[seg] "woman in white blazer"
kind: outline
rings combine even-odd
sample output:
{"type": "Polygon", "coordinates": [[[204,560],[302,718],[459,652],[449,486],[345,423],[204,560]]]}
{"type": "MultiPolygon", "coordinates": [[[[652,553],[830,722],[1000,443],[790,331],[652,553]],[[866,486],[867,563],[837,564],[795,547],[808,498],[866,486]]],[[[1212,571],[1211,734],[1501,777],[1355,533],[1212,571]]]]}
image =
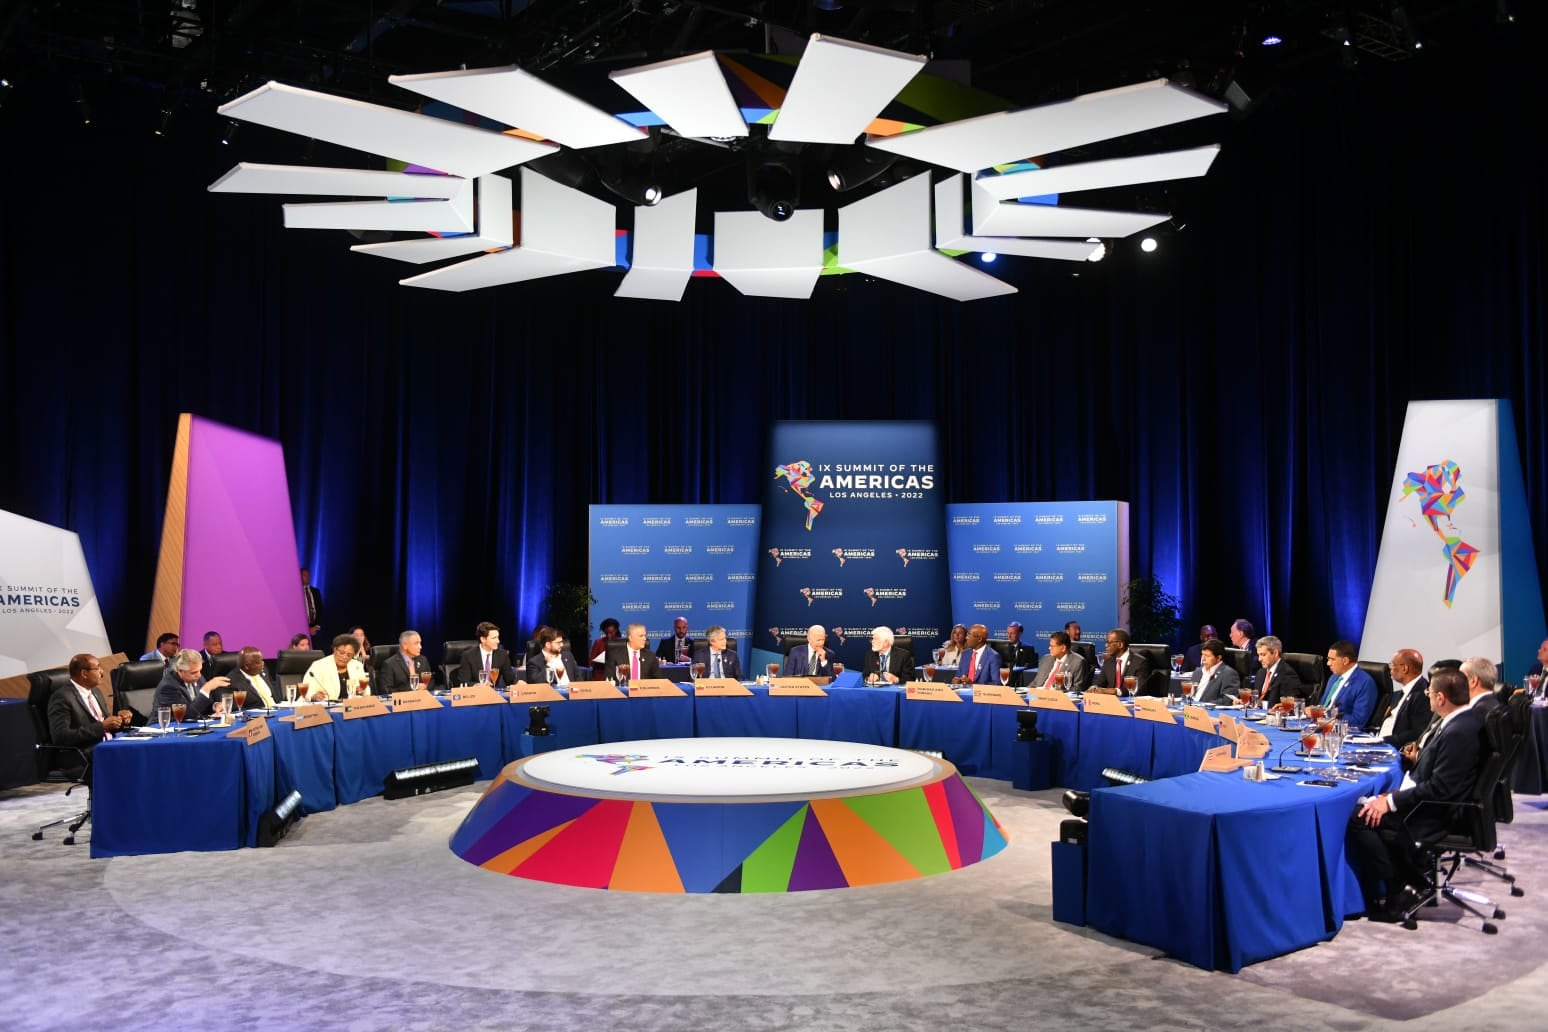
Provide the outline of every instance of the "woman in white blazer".
{"type": "Polygon", "coordinates": [[[349,686],[357,682],[367,680],[366,668],[356,657],[357,642],[353,636],[346,634],[333,639],[331,655],[322,657],[311,664],[303,676],[298,694],[310,702],[319,702],[344,698],[349,694],[349,686]]]}

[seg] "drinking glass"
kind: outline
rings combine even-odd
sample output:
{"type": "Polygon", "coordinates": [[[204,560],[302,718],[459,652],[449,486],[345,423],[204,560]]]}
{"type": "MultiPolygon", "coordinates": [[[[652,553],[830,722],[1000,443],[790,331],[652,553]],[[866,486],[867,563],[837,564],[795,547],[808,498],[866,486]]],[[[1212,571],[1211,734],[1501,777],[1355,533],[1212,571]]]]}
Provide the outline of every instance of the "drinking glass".
{"type": "Polygon", "coordinates": [[[419,682],[421,690],[429,690],[432,680],[432,673],[427,671],[419,674],[419,682]]]}
{"type": "Polygon", "coordinates": [[[1249,700],[1248,704],[1250,708],[1257,708],[1261,700],[1261,693],[1258,689],[1254,688],[1249,691],[1249,700]]]}
{"type": "Polygon", "coordinates": [[[845,669],[844,664],[840,662],[834,662],[832,665],[835,677],[843,674],[845,669]]]}
{"type": "Polygon", "coordinates": [[[287,704],[294,706],[296,701],[297,693],[297,685],[292,683],[285,686],[285,693],[287,704]]]}
{"type": "Polygon", "coordinates": [[[932,652],[934,663],[938,665],[944,661],[945,651],[943,648],[935,648],[932,652]]]}
{"type": "Polygon", "coordinates": [[[1127,675],[1123,677],[1123,688],[1127,694],[1132,695],[1135,693],[1136,681],[1136,677],[1132,675],[1127,675]]]}
{"type": "Polygon", "coordinates": [[[615,671],[615,678],[616,684],[620,687],[627,685],[630,673],[630,666],[627,664],[617,664],[615,671]]]}
{"type": "Polygon", "coordinates": [[[1172,654],[1171,661],[1174,671],[1180,674],[1182,672],[1184,663],[1186,657],[1182,654],[1172,654]]]}
{"type": "Polygon", "coordinates": [[[707,665],[703,662],[694,662],[692,669],[692,675],[695,680],[702,679],[705,675],[707,665]]]}
{"type": "Polygon", "coordinates": [[[1324,749],[1330,759],[1336,762],[1339,757],[1344,739],[1346,726],[1341,722],[1334,722],[1329,731],[1324,734],[1323,739],[1324,749]]]}
{"type": "Polygon", "coordinates": [[[239,689],[233,692],[233,696],[235,703],[236,714],[246,717],[244,712],[247,699],[248,693],[245,689],[239,689]]]}
{"type": "Polygon", "coordinates": [[[178,702],[171,705],[171,716],[174,723],[181,724],[186,716],[187,704],[182,702],[178,702]]]}
{"type": "Polygon", "coordinates": [[[1245,688],[1238,691],[1238,700],[1243,707],[1248,707],[1251,701],[1251,692],[1245,688]]]}
{"type": "Polygon", "coordinates": [[[999,672],[999,678],[1002,686],[1008,686],[1012,673],[1010,669],[1002,666],[999,672]]]}
{"type": "Polygon", "coordinates": [[[1182,686],[1175,682],[1169,688],[1167,707],[1174,709],[1180,709],[1183,705],[1183,699],[1182,686]]]}
{"type": "MultiPolygon", "coordinates": [[[[937,673],[937,667],[935,662],[925,664],[924,671],[927,681],[934,681],[937,673]]],[[[938,654],[942,650],[936,650],[938,654]]]]}
{"type": "Polygon", "coordinates": [[[1066,674],[1064,670],[1060,669],[1055,671],[1050,675],[1049,682],[1054,689],[1060,689],[1064,688],[1066,681],[1066,674]]]}
{"type": "Polygon", "coordinates": [[[1314,731],[1304,731],[1299,740],[1303,748],[1303,752],[1299,755],[1310,756],[1318,743],[1319,737],[1314,731]]]}
{"type": "Polygon", "coordinates": [[[215,724],[224,724],[227,705],[227,696],[217,696],[213,703],[212,714],[215,724]]]}
{"type": "Polygon", "coordinates": [[[767,666],[767,675],[771,680],[779,674],[779,663],[769,663],[767,666]]]}
{"type": "Polygon", "coordinates": [[[158,725],[163,732],[166,731],[171,718],[170,706],[161,706],[157,708],[157,719],[158,725]]]}

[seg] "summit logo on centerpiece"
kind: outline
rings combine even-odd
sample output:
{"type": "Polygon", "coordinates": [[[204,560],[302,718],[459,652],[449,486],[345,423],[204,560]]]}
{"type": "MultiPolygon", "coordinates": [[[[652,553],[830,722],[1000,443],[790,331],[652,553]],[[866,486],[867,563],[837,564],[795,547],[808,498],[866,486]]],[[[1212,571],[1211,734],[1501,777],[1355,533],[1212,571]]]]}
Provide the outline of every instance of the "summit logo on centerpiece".
{"type": "Polygon", "coordinates": [[[578,758],[587,759],[614,766],[610,773],[615,776],[631,772],[649,770],[652,766],[642,762],[651,758],[647,755],[630,753],[626,754],[581,754],[578,758]]]}

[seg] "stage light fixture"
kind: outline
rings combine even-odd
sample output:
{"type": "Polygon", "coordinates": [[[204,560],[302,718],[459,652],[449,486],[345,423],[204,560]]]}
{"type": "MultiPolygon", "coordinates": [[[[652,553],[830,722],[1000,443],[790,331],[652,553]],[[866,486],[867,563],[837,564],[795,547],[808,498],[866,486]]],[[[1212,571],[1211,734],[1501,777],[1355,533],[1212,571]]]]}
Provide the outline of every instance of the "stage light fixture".
{"type": "Polygon", "coordinates": [[[300,805],[302,801],[301,793],[297,790],[293,790],[271,810],[261,816],[257,833],[257,846],[262,847],[271,847],[278,843],[301,817],[300,805]]]}
{"type": "Polygon", "coordinates": [[[612,165],[599,169],[598,176],[601,183],[611,192],[623,200],[633,205],[655,206],[662,199],[663,192],[660,186],[638,171],[618,165],[612,165]]]}
{"type": "Polygon", "coordinates": [[[996,261],[998,256],[996,252],[982,252],[980,256],[981,263],[990,264],[996,261]]]}
{"type": "Polygon", "coordinates": [[[1111,785],[1128,785],[1148,783],[1151,779],[1135,773],[1112,767],[1102,769],[1101,776],[1111,785]]]}
{"type": "Polygon", "coordinates": [[[384,780],[384,798],[389,800],[425,794],[432,792],[473,784],[478,768],[478,761],[475,756],[459,760],[421,765],[393,770],[384,780]]]}
{"type": "Polygon", "coordinates": [[[1397,29],[1403,45],[1407,50],[1416,51],[1422,49],[1423,43],[1418,37],[1416,28],[1411,17],[1403,3],[1395,3],[1390,10],[1390,20],[1397,29]]]}
{"type": "Polygon", "coordinates": [[[1107,248],[1105,243],[1098,238],[1092,237],[1087,239],[1087,243],[1095,245],[1093,252],[1085,259],[1089,262],[1099,262],[1103,260],[1107,253],[1107,248]]]}
{"type": "Polygon", "coordinates": [[[1514,3],[1510,0],[1497,0],[1496,5],[1496,22],[1503,25],[1514,24],[1516,20],[1514,9],[1514,3]]]}
{"type": "Polygon", "coordinates": [[[169,128],[173,115],[173,110],[170,108],[165,108],[161,111],[159,124],[153,133],[158,136],[165,136],[169,128]]]}
{"type": "Polygon", "coordinates": [[[774,221],[786,221],[794,214],[800,200],[798,155],[770,146],[750,148],[748,155],[747,174],[747,189],[749,203],[764,216],[774,221]]]}
{"type": "Polygon", "coordinates": [[[92,113],[90,105],[84,90],[78,96],[75,103],[83,125],[92,125],[92,113]]]}
{"type": "Polygon", "coordinates": [[[525,731],[526,735],[536,737],[547,736],[552,733],[547,724],[547,720],[550,714],[550,707],[546,705],[530,705],[529,710],[529,725],[525,731]]]}
{"type": "Polygon", "coordinates": [[[1035,741],[1039,739],[1040,735],[1037,728],[1038,716],[1036,710],[1017,710],[1017,741],[1035,741]]]}
{"type": "Polygon", "coordinates": [[[1086,818],[1089,812],[1090,791],[1070,789],[1064,792],[1061,798],[1061,803],[1070,814],[1077,818],[1086,818]]]}
{"type": "Polygon", "coordinates": [[[240,129],[240,123],[235,120],[228,120],[220,141],[223,146],[229,146],[236,136],[240,129]]]}
{"type": "Polygon", "coordinates": [[[1272,47],[1280,45],[1284,42],[1283,38],[1279,35],[1270,32],[1264,35],[1260,42],[1263,47],[1272,47]]]}
{"type": "Polygon", "coordinates": [[[1146,253],[1152,253],[1156,251],[1159,245],[1157,240],[1153,237],[1147,236],[1140,241],[1140,249],[1146,253]]]}
{"type": "Polygon", "coordinates": [[[831,188],[838,192],[846,192],[871,182],[891,168],[898,159],[897,155],[860,145],[834,148],[827,163],[826,178],[831,188]]]}

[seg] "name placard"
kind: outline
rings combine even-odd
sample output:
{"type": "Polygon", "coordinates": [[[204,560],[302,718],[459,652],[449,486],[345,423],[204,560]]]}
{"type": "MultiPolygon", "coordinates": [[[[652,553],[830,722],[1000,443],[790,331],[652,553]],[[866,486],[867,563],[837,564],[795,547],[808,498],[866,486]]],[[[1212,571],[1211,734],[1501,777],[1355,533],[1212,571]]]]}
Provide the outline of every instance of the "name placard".
{"type": "Polygon", "coordinates": [[[298,705],[294,719],[294,728],[298,730],[325,725],[331,725],[332,719],[325,705],[298,705]]]}
{"type": "Polygon", "coordinates": [[[1033,708],[1074,712],[1077,708],[1074,702],[1064,692],[1057,689],[1043,688],[1031,688],[1029,692],[1028,705],[1033,708]]]}
{"type": "Polygon", "coordinates": [[[463,707],[493,705],[505,705],[505,701],[490,684],[477,684],[456,689],[452,693],[452,704],[454,708],[463,707]]]}
{"type": "Polygon", "coordinates": [[[687,693],[677,684],[666,678],[650,678],[629,681],[628,694],[630,698],[652,698],[685,697],[687,693]]]}
{"type": "Polygon", "coordinates": [[[401,713],[428,710],[437,710],[442,708],[441,703],[429,692],[421,689],[405,692],[395,692],[392,696],[392,708],[395,713],[401,713]]]}
{"type": "Polygon", "coordinates": [[[271,737],[272,733],[265,717],[255,717],[227,732],[226,737],[231,738],[241,738],[245,740],[245,745],[250,747],[271,737]]]}
{"type": "Polygon", "coordinates": [[[343,703],[343,719],[349,720],[389,715],[391,711],[388,707],[384,698],[377,696],[362,696],[350,698],[343,703]]]}
{"type": "Polygon", "coordinates": [[[556,689],[545,681],[532,683],[524,682],[518,682],[510,692],[508,700],[512,703],[542,703],[567,701],[566,697],[556,689]]]}
{"type": "Polygon", "coordinates": [[[1219,734],[1228,741],[1233,742],[1238,741],[1241,728],[1237,721],[1229,715],[1222,714],[1218,717],[1219,723],[1219,734]]]}
{"type": "Polygon", "coordinates": [[[1163,705],[1159,707],[1137,706],[1133,712],[1133,717],[1142,720],[1147,720],[1172,725],[1176,725],[1176,718],[1173,712],[1168,710],[1163,705]]]}
{"type": "Polygon", "coordinates": [[[1133,700],[1136,710],[1145,709],[1166,711],[1166,705],[1164,700],[1160,698],[1151,696],[1139,696],[1133,700]]]}
{"type": "Polygon", "coordinates": [[[702,697],[748,697],[754,694],[750,688],[732,679],[726,678],[710,679],[706,678],[698,681],[694,684],[694,695],[702,697]]]}
{"type": "Polygon", "coordinates": [[[809,678],[804,677],[772,678],[770,689],[770,696],[813,697],[826,697],[828,693],[809,678]]]}
{"type": "Polygon", "coordinates": [[[909,701],[954,702],[959,703],[963,701],[953,686],[945,683],[926,681],[907,682],[904,686],[905,699],[909,701]]]}
{"type": "Polygon", "coordinates": [[[1270,750],[1270,743],[1266,736],[1253,728],[1242,727],[1237,743],[1237,755],[1239,759],[1259,759],[1267,756],[1270,750]]]}
{"type": "Polygon", "coordinates": [[[1087,693],[1083,698],[1084,711],[1088,714],[1097,714],[1127,717],[1131,717],[1132,713],[1116,695],[1087,693]]]}
{"type": "Polygon", "coordinates": [[[1235,770],[1246,765],[1247,761],[1235,759],[1231,755],[1231,745],[1222,745],[1207,750],[1202,760],[1199,770],[1203,771],[1226,772],[1235,770]]]}
{"type": "Polygon", "coordinates": [[[1215,725],[1208,713],[1201,707],[1195,706],[1186,706],[1184,712],[1184,726],[1212,734],[1217,733],[1215,725]]]}
{"type": "Polygon", "coordinates": [[[1021,707],[1027,705],[1024,701],[1012,688],[1002,685],[975,685],[972,691],[972,702],[976,704],[1007,705],[1021,707]]]}
{"type": "Polygon", "coordinates": [[[590,680],[592,681],[571,681],[569,696],[572,701],[589,700],[622,700],[626,697],[615,685],[608,681],[590,680]]]}

